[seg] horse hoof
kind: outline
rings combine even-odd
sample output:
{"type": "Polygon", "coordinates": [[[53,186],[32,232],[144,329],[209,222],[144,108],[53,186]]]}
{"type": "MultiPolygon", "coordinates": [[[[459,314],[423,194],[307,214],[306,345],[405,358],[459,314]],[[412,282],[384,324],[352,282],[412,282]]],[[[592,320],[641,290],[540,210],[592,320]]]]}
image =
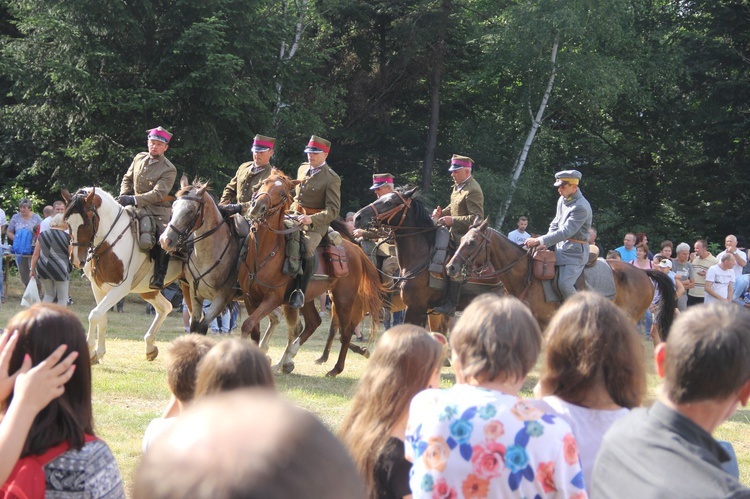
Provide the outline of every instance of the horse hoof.
{"type": "Polygon", "coordinates": [[[369,359],[370,357],[370,352],[367,348],[363,348],[363,353],[361,354],[365,357],[363,358],[369,359]]]}
{"type": "Polygon", "coordinates": [[[332,379],[337,377],[339,373],[334,370],[332,370],[325,374],[326,379],[327,378],[331,378],[332,379]]]}
{"type": "Polygon", "coordinates": [[[445,367],[451,367],[451,362],[449,358],[445,358],[443,365],[445,367]]]}
{"type": "Polygon", "coordinates": [[[321,357],[317,359],[314,362],[319,365],[324,363],[327,362],[327,357],[321,357]]]}
{"type": "Polygon", "coordinates": [[[156,358],[157,358],[159,351],[158,352],[158,347],[154,346],[154,350],[146,353],[146,357],[147,361],[152,361],[156,358]]]}
{"type": "Polygon", "coordinates": [[[90,359],[90,364],[93,365],[99,364],[100,362],[98,354],[95,352],[94,352],[90,359]]]}
{"type": "Polygon", "coordinates": [[[295,366],[294,362],[289,362],[291,363],[283,364],[282,368],[282,372],[286,374],[291,374],[294,370],[295,366]]]}

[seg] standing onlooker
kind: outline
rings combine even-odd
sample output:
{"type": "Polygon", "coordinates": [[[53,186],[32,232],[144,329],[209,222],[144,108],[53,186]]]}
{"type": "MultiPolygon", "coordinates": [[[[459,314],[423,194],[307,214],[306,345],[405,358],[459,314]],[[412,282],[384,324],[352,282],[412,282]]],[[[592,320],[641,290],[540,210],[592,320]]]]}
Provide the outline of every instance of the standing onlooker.
{"type": "MultiPolygon", "coordinates": [[[[67,344],[67,352],[78,352],[74,365],[73,375],[65,385],[63,394],[49,403],[34,420],[26,440],[22,457],[37,456],[50,452],[58,455],[42,466],[46,483],[47,497],[90,497],[125,498],[120,472],[115,458],[105,442],[95,436],[91,392],[91,373],[90,360],[84,327],[74,313],[60,306],[48,304],[37,304],[13,316],[6,329],[19,332],[19,339],[8,365],[9,372],[14,372],[21,368],[28,356],[36,366],[52,354],[62,344],[67,344]]],[[[13,395],[3,403],[12,403],[13,395]]]]}
{"type": "Polygon", "coordinates": [[[517,229],[510,232],[507,237],[513,242],[522,246],[526,240],[532,236],[526,231],[528,224],[528,218],[525,216],[520,216],[517,221],[517,229]]]}
{"type": "Polygon", "coordinates": [[[708,269],[705,279],[705,303],[709,303],[713,301],[726,301],[731,302],[733,299],[733,284],[735,277],[735,272],[733,268],[735,264],[735,256],[729,253],[724,253],[721,258],[718,264],[713,266],[708,269]]]}
{"type": "MultiPolygon", "coordinates": [[[[40,216],[32,212],[32,203],[27,199],[22,199],[19,203],[19,212],[12,216],[7,229],[7,236],[9,241],[13,242],[18,234],[23,230],[27,230],[34,234],[35,229],[42,221],[40,216]]],[[[16,255],[16,264],[19,271],[19,275],[23,283],[24,287],[28,285],[29,279],[31,252],[27,255],[16,255]]]]}
{"type": "Polygon", "coordinates": [[[56,299],[61,306],[67,306],[69,290],[69,253],[70,237],[67,231],[67,225],[62,214],[57,214],[52,217],[50,224],[50,230],[45,231],[40,234],[31,259],[30,277],[39,277],[44,290],[44,302],[51,303],[56,299]]]}
{"type": "Polygon", "coordinates": [[[694,252],[691,256],[691,263],[695,272],[695,280],[693,288],[688,291],[687,307],[703,303],[705,296],[705,285],[707,269],[719,262],[707,249],[707,242],[701,238],[694,243],[694,252]]]}
{"type": "Polygon", "coordinates": [[[565,302],[555,315],[547,328],[545,357],[540,380],[535,394],[542,397],[552,410],[570,424],[579,446],[579,450],[584,476],[589,487],[595,461],[603,436],[614,422],[628,413],[630,409],[639,406],[646,391],[646,373],[643,358],[643,348],[629,318],[609,300],[601,295],[590,292],[581,292],[565,302]]]}
{"type": "Polygon", "coordinates": [[[724,254],[733,254],[735,261],[733,269],[736,278],[742,275],[744,267],[747,265],[747,254],[745,251],[738,248],[737,239],[735,235],[728,235],[725,239],[725,250],[719,253],[716,257],[720,262],[724,254]]]}
{"type": "Polygon", "coordinates": [[[667,258],[672,259],[674,251],[674,246],[672,240],[665,240],[661,242],[659,254],[667,258]]]}
{"type": "Polygon", "coordinates": [[[362,377],[358,384],[357,391],[340,426],[339,436],[349,450],[368,489],[370,498],[400,498],[410,495],[409,478],[411,463],[405,459],[405,429],[411,400],[419,392],[428,388],[440,388],[440,370],[444,357],[443,346],[421,327],[414,325],[401,325],[389,330],[381,337],[362,377]]]}
{"type": "Polygon", "coordinates": [[[59,213],[64,215],[65,207],[65,202],[58,200],[53,203],[53,206],[46,206],[43,210],[43,214],[45,217],[42,221],[40,225],[39,232],[41,233],[45,231],[50,229],[51,225],[51,221],[54,215],[59,213]]]}
{"type": "MultiPolygon", "coordinates": [[[[640,244],[648,244],[648,238],[646,234],[642,232],[639,232],[635,234],[635,243],[636,247],[640,244]]],[[[653,253],[649,251],[648,256],[649,260],[653,260],[654,255],[653,254],[653,253]]]]}
{"type": "Polygon", "coordinates": [[[623,246],[616,248],[616,250],[621,256],[622,261],[626,262],[630,262],[636,259],[637,255],[636,256],[635,243],[636,239],[634,233],[627,233],[624,238],[623,242],[623,246]]]}
{"type": "Polygon", "coordinates": [[[519,398],[518,394],[527,375],[534,366],[541,349],[542,339],[538,324],[526,306],[516,298],[485,294],[473,300],[456,324],[451,334],[452,358],[457,384],[446,390],[426,390],[416,395],[411,403],[406,432],[406,457],[413,462],[410,485],[414,497],[542,497],[556,490],[556,497],[585,496],[584,480],[578,455],[578,445],[570,427],[565,421],[539,410],[532,402],[519,398]]]}
{"type": "Polygon", "coordinates": [[[604,438],[594,468],[591,497],[622,498],[693,497],[750,497],[750,491],[723,468],[722,464],[730,461],[730,455],[711,435],[715,429],[734,414],[740,404],[746,406],[750,397],[750,314],[742,307],[715,302],[702,307],[693,307],[677,319],[667,341],[656,347],[654,354],[657,374],[664,379],[664,386],[656,402],[649,408],[636,409],[613,425],[604,438]]]}
{"type": "Polygon", "coordinates": [[[590,246],[594,246],[598,250],[598,254],[601,255],[602,253],[601,249],[599,246],[596,242],[597,236],[598,238],[598,231],[594,226],[590,226],[592,227],[589,227],[589,244],[590,246]]]}
{"type": "Polygon", "coordinates": [[[632,265],[645,270],[649,270],[653,268],[652,261],[648,256],[650,253],[648,245],[645,243],[640,243],[636,245],[636,258],[630,262],[632,265]]]}
{"type": "MultiPolygon", "coordinates": [[[[3,251],[0,251],[0,302],[5,303],[4,275],[4,264],[5,266],[3,255],[4,255],[3,251]]],[[[5,235],[6,229],[8,224],[5,212],[0,207],[0,243],[4,243],[5,239],[5,235]]]]}
{"type": "Polygon", "coordinates": [[[681,281],[686,293],[679,297],[677,302],[678,308],[681,312],[686,310],[688,301],[688,293],[695,285],[695,272],[692,264],[688,261],[690,250],[690,246],[683,242],[678,245],[676,249],[676,257],[673,261],[673,270],[677,278],[681,281]]]}

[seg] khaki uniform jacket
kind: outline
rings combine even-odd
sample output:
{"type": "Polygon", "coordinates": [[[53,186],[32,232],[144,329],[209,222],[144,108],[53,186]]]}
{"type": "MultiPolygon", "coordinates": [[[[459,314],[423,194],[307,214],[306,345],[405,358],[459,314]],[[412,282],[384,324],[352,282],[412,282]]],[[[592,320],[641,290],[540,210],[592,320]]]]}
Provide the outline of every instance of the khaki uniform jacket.
{"type": "Polygon", "coordinates": [[[326,235],[330,222],[338,216],[340,211],[340,189],[341,181],[339,176],[326,164],[321,167],[319,172],[311,177],[306,177],[310,167],[309,163],[303,163],[298,170],[297,179],[304,181],[296,187],[296,194],[290,211],[304,213],[306,208],[311,209],[317,213],[306,213],[312,218],[312,227],[310,231],[318,234],[322,237],[326,235]]]}
{"type": "Polygon", "coordinates": [[[231,204],[238,203],[242,205],[242,213],[245,213],[248,208],[253,196],[258,189],[261,182],[270,176],[271,169],[274,168],[270,164],[266,165],[262,170],[254,174],[251,172],[254,167],[254,162],[250,161],[240,165],[234,177],[223,190],[222,196],[219,204],[231,204]]]}
{"type": "Polygon", "coordinates": [[[170,219],[172,211],[170,203],[165,200],[175,183],[177,171],[174,165],[162,155],[158,160],[149,164],[149,155],[146,151],[136,155],[128,170],[122,179],[120,191],[120,195],[135,195],[137,207],[145,209],[155,220],[158,232],[161,233],[170,219]]]}
{"type": "Polygon", "coordinates": [[[452,223],[450,230],[452,238],[457,245],[462,236],[466,234],[478,216],[481,221],[484,217],[483,204],[484,201],[483,192],[479,184],[472,175],[466,182],[463,187],[459,190],[460,186],[454,185],[453,190],[451,194],[449,206],[442,210],[442,216],[452,216],[452,223]]]}

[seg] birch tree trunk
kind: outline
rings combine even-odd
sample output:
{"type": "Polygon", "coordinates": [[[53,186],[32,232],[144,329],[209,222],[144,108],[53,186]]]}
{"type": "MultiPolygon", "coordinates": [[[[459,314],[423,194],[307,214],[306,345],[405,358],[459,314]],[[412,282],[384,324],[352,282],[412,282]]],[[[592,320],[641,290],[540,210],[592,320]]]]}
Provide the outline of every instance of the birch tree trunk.
{"type": "Polygon", "coordinates": [[[496,228],[500,230],[511,204],[514,193],[517,187],[518,180],[522,172],[530,149],[536,134],[540,125],[552,91],[556,75],[556,60],[559,44],[559,35],[557,35],[554,40],[551,53],[551,70],[549,80],[537,113],[532,122],[532,126],[519,156],[515,164],[508,196],[502,207],[499,211],[496,218],[496,228]]]}
{"type": "MultiPolygon", "coordinates": [[[[279,63],[282,64],[292,58],[298,50],[303,31],[303,23],[304,13],[307,6],[308,0],[300,0],[297,14],[297,18],[293,40],[288,47],[286,40],[282,40],[279,52],[279,63]]],[[[276,100],[273,113],[274,117],[274,127],[278,127],[280,119],[280,112],[285,106],[282,100],[282,94],[283,86],[281,82],[281,78],[277,74],[277,80],[275,86],[276,96],[276,100]]],[[[286,16],[288,4],[285,0],[283,3],[283,15],[286,16]]]]}

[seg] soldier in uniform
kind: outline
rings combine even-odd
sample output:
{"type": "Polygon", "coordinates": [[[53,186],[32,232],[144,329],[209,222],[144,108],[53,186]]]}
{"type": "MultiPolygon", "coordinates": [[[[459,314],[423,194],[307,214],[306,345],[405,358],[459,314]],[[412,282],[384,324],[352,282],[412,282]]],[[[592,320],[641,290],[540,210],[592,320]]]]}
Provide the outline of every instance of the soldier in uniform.
{"type": "Polygon", "coordinates": [[[327,165],[326,160],[330,150],[330,142],[317,136],[313,135],[304,151],[307,155],[309,161],[298,168],[297,179],[303,182],[297,185],[294,201],[290,208],[290,212],[297,215],[297,221],[306,227],[303,233],[305,252],[303,259],[303,273],[298,282],[297,287],[290,296],[290,307],[295,308],[300,308],[304,305],[306,288],[314,270],[315,250],[327,232],[330,222],[337,217],[340,211],[340,189],[341,181],[338,175],[327,165]]]}
{"type": "MultiPolygon", "coordinates": [[[[354,229],[353,234],[359,240],[363,249],[377,269],[381,271],[380,276],[381,282],[385,287],[390,289],[393,281],[392,276],[399,274],[399,267],[397,258],[395,245],[391,242],[384,242],[376,233],[362,229],[354,229]]],[[[394,192],[394,178],[392,174],[387,173],[373,175],[373,184],[370,188],[378,198],[389,193],[394,192]]],[[[386,328],[389,328],[390,321],[386,315],[386,328]]],[[[387,314],[390,310],[390,305],[386,309],[387,314]]]]}
{"type": "MultiPolygon", "coordinates": [[[[459,243],[462,236],[467,233],[470,227],[476,219],[480,220],[484,218],[483,204],[484,200],[482,189],[472,175],[473,160],[467,156],[453,155],[449,171],[454,181],[454,186],[451,194],[449,207],[443,209],[439,206],[434,210],[432,217],[439,225],[443,225],[449,228],[451,240],[456,247],[459,243]]],[[[448,289],[446,295],[446,301],[434,309],[434,311],[448,316],[454,316],[460,293],[462,282],[450,279],[448,283],[448,289]]]]}
{"type": "MultiPolygon", "coordinates": [[[[137,154],[123,178],[121,183],[120,194],[116,199],[122,206],[134,206],[144,208],[153,221],[156,231],[157,240],[165,228],[171,216],[171,205],[166,199],[174,184],[177,174],[176,167],[163,155],[168,149],[172,134],[160,126],[148,131],[148,151],[137,154]]],[[[150,289],[162,289],[170,257],[156,244],[152,250],[152,255],[155,261],[154,274],[150,280],[150,289]]]]}
{"type": "Polygon", "coordinates": [[[556,181],[554,185],[560,195],[557,204],[556,216],[551,223],[547,234],[536,238],[527,239],[525,243],[527,247],[547,247],[555,244],[556,264],[558,268],[558,285],[564,300],[576,292],[575,284],[589,258],[589,229],[592,223],[592,210],[589,203],[584,197],[578,186],[583,174],[576,170],[565,170],[555,174],[556,181]]]}
{"type": "Polygon", "coordinates": [[[253,156],[253,161],[244,163],[239,166],[234,177],[224,189],[219,205],[221,210],[227,214],[246,213],[253,196],[258,189],[261,182],[270,176],[272,167],[270,160],[274,153],[275,138],[260,135],[256,135],[251,149],[253,156]]]}

